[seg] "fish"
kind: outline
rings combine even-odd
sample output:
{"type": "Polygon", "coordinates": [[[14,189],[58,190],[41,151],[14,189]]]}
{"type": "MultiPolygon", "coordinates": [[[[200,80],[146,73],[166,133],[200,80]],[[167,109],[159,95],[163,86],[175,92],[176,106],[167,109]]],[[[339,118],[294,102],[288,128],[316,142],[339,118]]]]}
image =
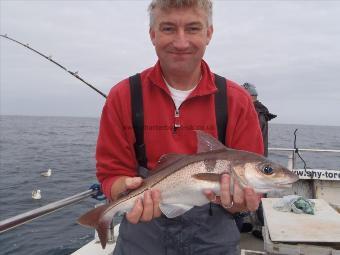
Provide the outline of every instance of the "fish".
{"type": "Polygon", "coordinates": [[[138,188],[122,195],[115,201],[108,204],[97,207],[82,215],[78,220],[79,224],[96,229],[103,249],[105,248],[108,238],[107,232],[110,227],[113,218],[131,210],[135,203],[136,199],[143,199],[144,192],[150,189],[158,189],[161,193],[160,209],[165,216],[169,218],[173,218],[181,215],[193,208],[195,206],[201,206],[210,202],[204,194],[204,190],[210,189],[219,195],[221,175],[226,173],[231,176],[232,183],[237,181],[241,188],[248,187],[252,187],[257,193],[265,193],[271,190],[279,190],[292,187],[290,186],[299,179],[298,176],[286,168],[258,154],[246,151],[228,148],[221,143],[211,135],[202,131],[192,131],[196,132],[197,142],[197,153],[189,155],[176,154],[172,153],[164,155],[159,160],[158,164],[148,177],[144,179],[142,185],[138,188]]]}

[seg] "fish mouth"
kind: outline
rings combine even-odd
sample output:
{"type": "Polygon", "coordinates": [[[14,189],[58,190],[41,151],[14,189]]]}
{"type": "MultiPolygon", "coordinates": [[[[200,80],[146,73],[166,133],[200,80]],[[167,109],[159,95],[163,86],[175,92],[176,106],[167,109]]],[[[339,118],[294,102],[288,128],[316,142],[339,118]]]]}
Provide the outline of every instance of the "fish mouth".
{"type": "Polygon", "coordinates": [[[295,180],[292,180],[288,181],[275,182],[269,183],[263,183],[259,185],[257,185],[256,189],[261,190],[270,190],[272,189],[277,190],[275,189],[282,190],[287,189],[292,187],[292,184],[296,182],[295,180]]]}
{"type": "Polygon", "coordinates": [[[294,179],[284,181],[280,182],[275,182],[274,184],[277,188],[281,188],[283,189],[287,188],[291,188],[293,183],[297,182],[299,179],[294,178],[294,179]]]}
{"type": "Polygon", "coordinates": [[[283,181],[279,182],[275,182],[273,183],[277,186],[284,187],[290,187],[291,185],[299,180],[299,178],[292,178],[294,179],[290,179],[283,181]]]}
{"type": "Polygon", "coordinates": [[[276,187],[284,189],[293,187],[292,186],[293,182],[289,183],[282,183],[276,184],[276,187]]]}
{"type": "Polygon", "coordinates": [[[277,190],[278,188],[278,190],[291,188],[292,187],[292,183],[273,183],[269,185],[268,184],[260,185],[256,186],[256,189],[263,192],[263,191],[266,192],[273,189],[273,190],[277,190]]]}

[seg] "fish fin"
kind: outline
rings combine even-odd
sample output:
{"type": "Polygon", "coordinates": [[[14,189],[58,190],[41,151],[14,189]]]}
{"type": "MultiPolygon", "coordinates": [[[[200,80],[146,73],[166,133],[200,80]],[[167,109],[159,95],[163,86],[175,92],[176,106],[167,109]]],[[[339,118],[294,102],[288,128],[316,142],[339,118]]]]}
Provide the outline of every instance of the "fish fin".
{"type": "Polygon", "coordinates": [[[165,154],[161,156],[156,167],[151,171],[150,172],[151,175],[165,168],[182,159],[185,157],[187,157],[188,156],[184,154],[168,153],[170,154],[165,154]]]}
{"type": "Polygon", "coordinates": [[[194,179],[207,181],[214,182],[220,182],[221,178],[221,174],[211,173],[200,173],[196,174],[192,175],[192,176],[194,179]]]}
{"type": "Polygon", "coordinates": [[[174,218],[183,214],[193,208],[193,206],[192,205],[178,204],[166,204],[160,203],[160,209],[164,215],[168,218],[174,218]]]}
{"type": "MultiPolygon", "coordinates": [[[[219,183],[221,178],[221,174],[211,173],[199,173],[192,176],[194,179],[206,181],[213,182],[217,182],[219,183]]],[[[233,177],[234,176],[231,176],[230,181],[230,194],[233,195],[234,191],[234,185],[235,181],[233,177]]],[[[220,192],[218,191],[213,191],[217,194],[220,192]]]]}
{"type": "Polygon", "coordinates": [[[109,207],[109,204],[104,204],[106,205],[102,205],[91,210],[81,216],[80,217],[77,221],[80,224],[84,226],[92,227],[93,228],[97,228],[100,218],[100,217],[105,210],[109,207]]]}
{"type": "Polygon", "coordinates": [[[211,135],[205,132],[200,130],[196,130],[197,142],[197,153],[207,152],[217,150],[224,149],[228,149],[228,148],[211,135]]]}
{"type": "Polygon", "coordinates": [[[112,221],[112,217],[108,214],[106,213],[107,209],[112,205],[110,204],[106,204],[95,208],[84,214],[79,218],[77,222],[82,225],[85,226],[92,227],[96,229],[101,243],[102,248],[105,249],[107,241],[108,241],[108,230],[110,227],[112,221]]]}

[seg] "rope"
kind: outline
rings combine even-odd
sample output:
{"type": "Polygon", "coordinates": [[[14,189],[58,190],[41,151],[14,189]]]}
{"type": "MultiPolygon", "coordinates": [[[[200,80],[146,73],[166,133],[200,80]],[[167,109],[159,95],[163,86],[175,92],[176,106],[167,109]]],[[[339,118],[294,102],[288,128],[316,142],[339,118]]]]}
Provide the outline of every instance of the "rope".
{"type": "MultiPolygon", "coordinates": [[[[295,152],[302,161],[304,165],[304,168],[303,168],[307,176],[308,176],[307,169],[307,165],[305,161],[300,154],[299,151],[298,147],[296,145],[297,136],[296,134],[298,130],[299,129],[295,129],[294,134],[294,146],[295,152]]],[[[313,177],[311,174],[310,176],[311,180],[313,177]]]]}

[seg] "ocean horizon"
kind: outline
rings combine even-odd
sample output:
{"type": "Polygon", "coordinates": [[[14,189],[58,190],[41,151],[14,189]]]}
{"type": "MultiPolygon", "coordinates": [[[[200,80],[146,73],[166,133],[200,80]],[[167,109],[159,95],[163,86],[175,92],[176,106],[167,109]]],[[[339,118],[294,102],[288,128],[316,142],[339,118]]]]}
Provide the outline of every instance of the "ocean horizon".
{"type": "MultiPolygon", "coordinates": [[[[100,119],[100,116],[85,116],[65,115],[40,115],[16,114],[1,114],[0,112],[0,116],[5,116],[12,117],[10,116],[16,117],[14,116],[21,117],[43,117],[70,118],[81,118],[100,119]]],[[[317,126],[324,127],[322,126],[329,127],[340,127],[340,125],[327,125],[329,124],[324,125],[311,123],[285,123],[278,121],[274,119],[275,120],[270,121],[269,124],[270,125],[292,125],[311,126],[317,126]]]]}

